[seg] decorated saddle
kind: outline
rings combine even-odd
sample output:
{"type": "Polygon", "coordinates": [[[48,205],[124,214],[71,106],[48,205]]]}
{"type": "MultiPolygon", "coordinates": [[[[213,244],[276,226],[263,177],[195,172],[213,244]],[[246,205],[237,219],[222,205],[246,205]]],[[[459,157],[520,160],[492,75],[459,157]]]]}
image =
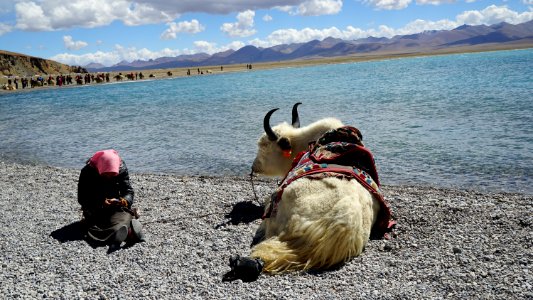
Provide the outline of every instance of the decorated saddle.
{"type": "Polygon", "coordinates": [[[356,127],[344,126],[327,132],[315,142],[309,144],[309,150],[299,153],[293,161],[293,165],[272,196],[270,204],[265,211],[263,218],[268,218],[276,214],[285,188],[297,179],[304,177],[311,179],[320,179],[328,177],[335,177],[347,179],[355,179],[377,198],[381,207],[378,217],[372,229],[372,237],[380,238],[386,235],[396,223],[392,218],[392,213],[389,205],[385,200],[379,188],[380,184],[373,156],[369,150],[362,145],[362,135],[356,127]]]}

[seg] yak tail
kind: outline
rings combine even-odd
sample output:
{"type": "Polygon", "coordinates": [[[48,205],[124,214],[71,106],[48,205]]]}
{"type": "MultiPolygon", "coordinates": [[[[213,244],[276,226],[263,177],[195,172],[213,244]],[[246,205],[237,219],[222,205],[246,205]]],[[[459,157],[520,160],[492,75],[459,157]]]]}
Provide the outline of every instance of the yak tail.
{"type": "Polygon", "coordinates": [[[286,271],[299,269],[301,265],[298,255],[296,255],[294,250],[289,247],[286,242],[282,242],[276,237],[264,241],[254,247],[252,250],[251,256],[260,258],[264,263],[263,272],[275,274],[276,273],[280,273],[286,271]]]}
{"type": "Polygon", "coordinates": [[[348,217],[348,222],[338,221],[346,218],[340,218],[338,214],[335,218],[322,218],[321,220],[299,223],[298,230],[289,230],[293,235],[283,234],[266,240],[256,245],[252,250],[251,256],[261,258],[265,264],[264,264],[263,272],[274,274],[289,271],[316,269],[326,269],[347,261],[351,258],[360,254],[365,246],[369,233],[362,233],[359,222],[348,217]]]}

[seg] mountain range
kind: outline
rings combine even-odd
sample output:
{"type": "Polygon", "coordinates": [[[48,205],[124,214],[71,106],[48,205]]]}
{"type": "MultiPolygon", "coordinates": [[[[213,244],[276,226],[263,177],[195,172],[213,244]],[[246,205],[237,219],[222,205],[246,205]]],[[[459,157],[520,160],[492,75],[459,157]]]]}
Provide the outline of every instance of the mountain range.
{"type": "Polygon", "coordinates": [[[323,58],[345,56],[415,54],[423,54],[448,50],[452,51],[458,49],[467,50],[498,45],[518,45],[522,47],[533,47],[533,20],[528,22],[515,25],[504,22],[490,26],[484,25],[463,25],[451,30],[435,30],[406,35],[398,35],[391,38],[383,38],[370,37],[354,40],[346,40],[330,37],[321,41],[315,40],[304,43],[283,44],[267,48],[260,48],[249,45],[237,50],[229,50],[211,55],[204,53],[200,53],[192,55],[182,55],[175,57],[163,57],[147,61],[139,60],[129,62],[123,61],[110,67],[106,67],[98,64],[90,64],[84,67],[91,72],[101,72],[158,69],[236,64],[286,61],[290,60],[323,58]]]}

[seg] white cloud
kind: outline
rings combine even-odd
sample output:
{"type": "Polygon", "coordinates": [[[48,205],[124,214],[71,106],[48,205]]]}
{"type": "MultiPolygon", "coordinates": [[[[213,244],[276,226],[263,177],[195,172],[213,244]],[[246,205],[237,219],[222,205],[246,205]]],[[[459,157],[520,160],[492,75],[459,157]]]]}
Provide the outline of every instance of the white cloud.
{"type": "Polygon", "coordinates": [[[20,3],[17,3],[15,7],[17,18],[17,28],[24,30],[52,30],[52,28],[49,19],[46,17],[42,7],[32,2],[24,2],[20,3]]]}
{"type": "Polygon", "coordinates": [[[343,2],[342,0],[309,0],[300,4],[297,9],[297,14],[307,16],[331,15],[336,14],[340,12],[342,8],[343,2]]]}
{"type": "MultiPolygon", "coordinates": [[[[394,30],[393,33],[395,35],[404,35],[417,33],[425,31],[436,30],[450,30],[462,25],[450,20],[445,19],[437,21],[430,21],[418,19],[408,23],[408,24],[401,28],[394,30]]],[[[385,35],[389,37],[392,35],[385,35]]]]}
{"type": "Polygon", "coordinates": [[[52,57],[50,59],[70,65],[79,65],[84,66],[92,62],[99,63],[106,66],[110,66],[124,60],[127,61],[154,59],[165,56],[176,56],[184,53],[184,51],[166,48],[159,51],[152,51],[145,48],[139,49],[134,47],[126,48],[120,45],[115,45],[114,49],[109,52],[98,51],[93,53],[89,53],[78,55],[67,53],[59,54],[52,57]]]}
{"type": "MultiPolygon", "coordinates": [[[[425,5],[423,4],[437,5],[449,3],[453,3],[457,1],[455,0],[416,0],[417,5],[418,4],[425,5]]],[[[468,2],[472,2],[476,0],[474,0],[465,0],[468,2]]]]}
{"type": "MultiPolygon", "coordinates": [[[[363,2],[368,4],[374,7],[379,10],[399,10],[407,8],[413,0],[362,0],[363,2]]],[[[449,3],[455,3],[457,0],[416,0],[417,5],[437,5],[449,3]]],[[[467,2],[473,2],[477,0],[464,0],[467,2]]]]}
{"type": "Polygon", "coordinates": [[[329,37],[339,38],[347,40],[353,40],[370,36],[379,37],[392,37],[396,35],[401,35],[412,34],[430,30],[450,30],[455,28],[464,24],[475,25],[483,24],[492,25],[503,21],[514,24],[526,22],[533,19],[533,11],[518,13],[511,10],[504,6],[499,7],[492,5],[480,11],[467,11],[457,16],[455,20],[444,19],[435,21],[417,19],[400,28],[393,28],[383,25],[373,28],[365,30],[349,26],[342,30],[335,27],[320,29],[305,28],[300,30],[292,29],[285,29],[274,31],[264,39],[254,39],[248,42],[256,47],[270,47],[275,45],[307,42],[315,39],[320,40],[329,37]]]}
{"type": "Polygon", "coordinates": [[[247,45],[240,41],[234,41],[229,44],[224,46],[218,47],[216,43],[213,43],[205,41],[195,41],[194,44],[194,50],[193,52],[197,53],[201,52],[203,53],[212,54],[226,51],[230,49],[235,50],[237,50],[247,45]]]}
{"type": "Polygon", "coordinates": [[[293,6],[284,5],[280,6],[277,6],[273,8],[286,13],[291,13],[292,9],[293,11],[293,6]]]}
{"type": "Polygon", "coordinates": [[[66,35],[68,36],[63,36],[64,46],[69,50],[78,50],[87,46],[89,44],[83,41],[73,41],[73,40],[72,36],[70,36],[66,35]]]}
{"type": "Polygon", "coordinates": [[[301,30],[291,29],[285,29],[274,31],[265,39],[254,39],[248,42],[256,47],[269,47],[282,44],[299,43],[307,42],[313,40],[322,40],[328,37],[338,38],[346,40],[354,40],[371,36],[378,37],[392,37],[399,34],[408,34],[417,33],[425,30],[444,29],[451,29],[457,27],[456,23],[448,21],[430,22],[418,20],[408,24],[402,28],[396,29],[383,25],[371,29],[365,30],[351,26],[347,26],[344,30],[334,27],[319,29],[305,28],[301,30]]]}
{"type": "Polygon", "coordinates": [[[198,53],[203,52],[210,54],[225,51],[229,49],[237,50],[245,46],[244,42],[235,41],[227,45],[218,47],[216,43],[212,43],[205,41],[196,41],[194,44],[194,49],[181,49],[183,50],[166,48],[159,51],[152,51],[146,48],[139,49],[132,47],[127,48],[117,44],[112,51],[108,52],[99,51],[92,53],[88,53],[79,55],[68,53],[64,53],[53,56],[50,59],[63,63],[71,65],[77,65],[84,66],[90,63],[99,63],[106,66],[111,66],[119,62],[124,61],[144,60],[155,59],[161,57],[173,57],[181,55],[198,53]]]}
{"type": "Polygon", "coordinates": [[[182,14],[190,12],[201,12],[209,14],[225,14],[250,10],[268,9],[279,6],[294,6],[306,1],[307,0],[256,0],[252,1],[248,0],[178,0],[180,1],[172,0],[136,0],[137,2],[151,5],[163,11],[173,11],[182,14]]]}
{"type": "Polygon", "coordinates": [[[235,50],[237,50],[245,46],[246,46],[246,44],[240,41],[234,41],[229,44],[221,48],[221,51],[225,51],[230,49],[235,50]]]}
{"type": "Polygon", "coordinates": [[[522,0],[522,2],[526,5],[533,5],[533,0],[522,0]]]}
{"type": "Polygon", "coordinates": [[[461,14],[457,16],[457,21],[460,25],[464,24],[475,25],[485,24],[486,25],[497,24],[495,23],[506,22],[512,24],[517,24],[529,21],[533,19],[533,11],[527,11],[522,13],[518,13],[507,8],[507,6],[500,6],[492,5],[480,11],[466,11],[461,14]]]}
{"type": "Polygon", "coordinates": [[[120,20],[127,25],[135,25],[155,23],[168,22],[175,18],[178,14],[172,14],[162,11],[160,11],[149,5],[145,4],[134,3],[128,0],[116,0],[112,1],[102,0],[71,0],[67,1],[59,0],[42,0],[38,1],[19,2],[15,4],[15,9],[17,20],[17,28],[30,31],[45,31],[78,27],[86,27],[90,28],[107,25],[116,20],[120,20]]]}
{"type": "Polygon", "coordinates": [[[398,30],[382,25],[375,29],[365,30],[351,26],[348,26],[342,30],[335,27],[320,29],[305,28],[300,30],[292,29],[287,29],[277,30],[273,32],[265,39],[254,39],[248,42],[257,47],[261,47],[266,48],[282,44],[301,43],[308,42],[312,40],[322,40],[328,37],[338,38],[348,40],[353,40],[370,36],[383,37],[391,37],[395,35],[398,30]]]}
{"type": "Polygon", "coordinates": [[[208,54],[212,53],[216,53],[216,43],[213,43],[205,41],[196,41],[193,43],[195,48],[198,52],[208,53],[208,54]]]}
{"type": "Polygon", "coordinates": [[[267,14],[263,16],[262,20],[266,22],[269,22],[273,20],[273,18],[269,15],[267,14]]]}
{"type": "Polygon", "coordinates": [[[253,28],[254,24],[255,11],[249,10],[242,12],[237,15],[237,23],[224,23],[220,28],[221,31],[225,33],[231,37],[245,37],[250,36],[256,33],[256,30],[253,28]]]}
{"type": "Polygon", "coordinates": [[[46,31],[79,27],[93,28],[107,25],[114,21],[120,21],[129,26],[146,24],[163,23],[168,23],[185,13],[227,14],[232,12],[253,11],[259,9],[268,9],[280,6],[294,7],[304,3],[313,3],[317,6],[322,5],[326,12],[331,12],[342,3],[342,0],[215,0],[115,0],[111,1],[105,0],[17,0],[4,5],[2,0],[0,10],[10,11],[14,8],[16,15],[16,27],[21,30],[36,31],[46,31]]]}
{"type": "MultiPolygon", "coordinates": [[[[119,14],[116,19],[121,20],[126,25],[133,26],[147,24],[154,24],[164,22],[168,22],[174,19],[180,15],[174,12],[170,12],[162,11],[154,7],[149,4],[138,4],[132,3],[125,11],[125,15],[119,14]]],[[[111,0],[106,2],[111,2],[114,4],[111,0]]]]}
{"type": "Polygon", "coordinates": [[[410,34],[420,32],[427,30],[449,30],[465,24],[470,25],[482,25],[480,24],[491,25],[496,24],[501,22],[505,22],[513,24],[518,24],[533,20],[533,11],[528,11],[521,13],[511,10],[506,6],[501,6],[491,5],[480,11],[466,11],[456,16],[455,20],[444,19],[436,21],[431,21],[418,19],[411,22],[401,28],[395,30],[395,34],[410,34]]]}
{"type": "Polygon", "coordinates": [[[79,55],[67,53],[57,54],[49,59],[60,62],[66,64],[70,65],[83,66],[87,65],[92,62],[96,63],[100,63],[106,66],[110,66],[120,61],[119,57],[115,53],[111,52],[107,52],[97,51],[98,52],[79,55]]]}
{"type": "Polygon", "coordinates": [[[1,36],[12,31],[12,26],[6,25],[8,24],[0,23],[0,36],[1,36]]]}
{"type": "Polygon", "coordinates": [[[194,49],[189,52],[196,53],[203,53],[212,54],[226,51],[230,49],[235,50],[237,50],[245,46],[246,46],[246,44],[240,41],[234,41],[228,44],[223,46],[219,46],[215,43],[210,42],[206,41],[196,41],[192,44],[194,45],[194,49]]]}
{"type": "Polygon", "coordinates": [[[411,2],[413,0],[363,0],[363,2],[368,4],[374,7],[379,10],[398,10],[406,8],[411,2]]]}
{"type": "Polygon", "coordinates": [[[135,47],[129,47],[127,48],[120,45],[115,45],[115,51],[120,58],[127,61],[141,60],[154,59],[165,56],[176,56],[184,53],[184,51],[173,49],[165,48],[159,51],[152,51],[146,48],[138,49],[135,47]]]}
{"type": "Polygon", "coordinates": [[[331,15],[339,13],[342,10],[343,0],[306,0],[304,1],[300,1],[301,3],[295,6],[287,5],[281,5],[272,8],[282,11],[291,15],[315,16],[326,15],[331,15]]]}
{"type": "Polygon", "coordinates": [[[177,23],[173,22],[168,24],[170,27],[161,34],[161,39],[169,40],[170,39],[176,39],[178,33],[186,33],[193,34],[201,32],[205,30],[205,27],[201,24],[200,24],[198,20],[194,19],[189,22],[185,21],[177,23]]]}
{"type": "Polygon", "coordinates": [[[360,29],[355,28],[349,25],[345,30],[341,30],[335,27],[320,29],[305,28],[301,30],[291,29],[283,29],[272,32],[265,40],[255,39],[250,41],[251,44],[258,47],[270,47],[275,45],[307,42],[313,40],[322,40],[328,37],[332,37],[346,39],[355,39],[368,36],[366,32],[360,29]]]}

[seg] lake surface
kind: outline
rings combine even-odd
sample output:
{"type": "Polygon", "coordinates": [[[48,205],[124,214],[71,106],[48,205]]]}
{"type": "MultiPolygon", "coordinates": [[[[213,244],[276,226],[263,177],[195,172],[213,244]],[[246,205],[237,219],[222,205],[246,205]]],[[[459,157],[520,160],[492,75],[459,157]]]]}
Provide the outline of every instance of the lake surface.
{"type": "Polygon", "coordinates": [[[267,70],[256,70],[233,73],[103,85],[52,89],[0,94],[0,160],[42,164],[81,169],[86,159],[97,150],[113,147],[118,150],[132,172],[147,172],[195,175],[247,175],[255,155],[257,138],[263,133],[262,123],[265,113],[272,108],[281,108],[272,116],[271,123],[290,122],[292,104],[303,101],[299,109],[302,127],[324,117],[332,116],[361,129],[365,144],[374,153],[382,184],[410,184],[465,188],[481,190],[533,193],[533,49],[524,50],[411,58],[369,62],[267,70]]]}

